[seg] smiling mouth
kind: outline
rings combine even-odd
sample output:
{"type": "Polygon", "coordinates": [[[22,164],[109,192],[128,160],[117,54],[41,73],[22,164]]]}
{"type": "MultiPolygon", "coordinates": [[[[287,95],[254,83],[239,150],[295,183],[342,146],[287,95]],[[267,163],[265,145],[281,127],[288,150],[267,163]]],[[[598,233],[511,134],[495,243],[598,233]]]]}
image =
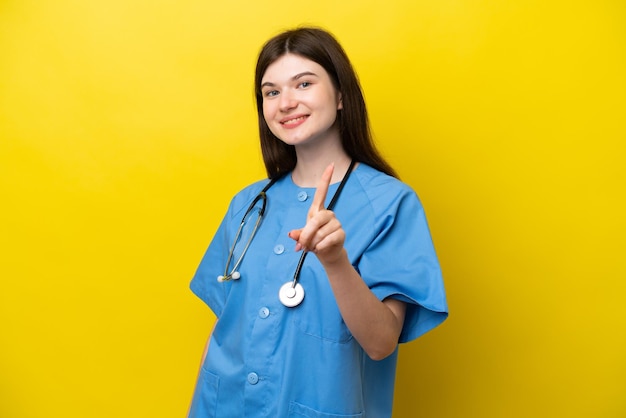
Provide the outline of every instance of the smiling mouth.
{"type": "Polygon", "coordinates": [[[306,116],[300,116],[295,118],[280,122],[282,125],[286,125],[295,124],[305,120],[308,117],[306,116]]]}

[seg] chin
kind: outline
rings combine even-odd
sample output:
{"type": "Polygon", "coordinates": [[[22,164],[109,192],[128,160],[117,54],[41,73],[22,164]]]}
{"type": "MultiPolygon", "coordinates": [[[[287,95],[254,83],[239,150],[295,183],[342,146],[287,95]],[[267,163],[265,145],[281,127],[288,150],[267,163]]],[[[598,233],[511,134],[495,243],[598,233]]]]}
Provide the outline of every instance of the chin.
{"type": "Polygon", "coordinates": [[[279,140],[288,145],[294,146],[303,145],[309,143],[311,138],[294,137],[288,136],[277,136],[279,140]]]}

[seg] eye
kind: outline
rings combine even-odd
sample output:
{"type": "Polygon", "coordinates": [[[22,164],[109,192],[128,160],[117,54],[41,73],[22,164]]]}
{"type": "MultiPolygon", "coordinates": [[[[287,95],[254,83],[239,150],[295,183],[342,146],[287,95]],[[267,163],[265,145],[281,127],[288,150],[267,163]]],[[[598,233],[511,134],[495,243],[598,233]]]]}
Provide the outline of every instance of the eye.
{"type": "Polygon", "coordinates": [[[312,84],[312,83],[308,81],[304,81],[299,84],[300,89],[301,88],[306,88],[311,86],[312,84]]]}
{"type": "Polygon", "coordinates": [[[263,93],[264,97],[274,97],[278,95],[279,94],[277,90],[268,90],[263,93]]]}

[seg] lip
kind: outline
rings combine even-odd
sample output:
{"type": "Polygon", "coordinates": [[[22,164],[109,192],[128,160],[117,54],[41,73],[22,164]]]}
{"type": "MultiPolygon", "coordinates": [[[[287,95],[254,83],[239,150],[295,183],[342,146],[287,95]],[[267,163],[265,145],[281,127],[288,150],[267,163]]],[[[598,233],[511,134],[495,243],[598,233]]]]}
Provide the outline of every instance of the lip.
{"type": "Polygon", "coordinates": [[[296,115],[291,115],[287,117],[281,119],[279,122],[283,127],[288,128],[292,128],[296,127],[300,125],[306,121],[309,115],[303,114],[298,114],[296,115]]]}

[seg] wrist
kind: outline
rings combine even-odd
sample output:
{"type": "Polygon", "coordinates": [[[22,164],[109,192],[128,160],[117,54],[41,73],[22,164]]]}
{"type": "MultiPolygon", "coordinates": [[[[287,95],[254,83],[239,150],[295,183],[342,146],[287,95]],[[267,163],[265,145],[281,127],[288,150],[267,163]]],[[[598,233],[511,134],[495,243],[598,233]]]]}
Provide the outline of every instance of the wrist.
{"type": "Polygon", "coordinates": [[[342,247],[340,251],[332,255],[333,256],[326,255],[318,258],[323,266],[327,273],[331,273],[333,271],[343,269],[347,265],[351,265],[348,258],[347,251],[342,247]]]}

